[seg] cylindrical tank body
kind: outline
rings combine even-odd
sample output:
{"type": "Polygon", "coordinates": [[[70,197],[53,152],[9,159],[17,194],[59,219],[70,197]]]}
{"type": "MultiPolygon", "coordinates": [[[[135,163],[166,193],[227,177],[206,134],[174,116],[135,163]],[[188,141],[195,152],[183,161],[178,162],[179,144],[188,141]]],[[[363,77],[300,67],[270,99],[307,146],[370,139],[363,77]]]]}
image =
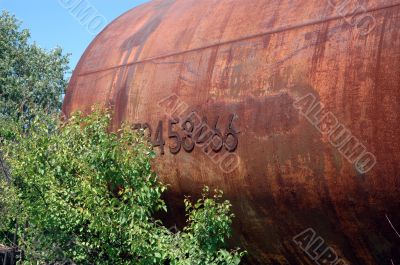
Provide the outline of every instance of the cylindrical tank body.
{"type": "MultiPolygon", "coordinates": [[[[400,228],[400,0],[186,0],[165,0],[150,2],[127,12],[109,25],[90,45],[74,72],[65,99],[63,110],[67,115],[76,110],[88,111],[93,105],[114,106],[113,127],[117,128],[124,121],[141,128],[151,127],[153,141],[159,154],[155,166],[162,179],[171,185],[167,199],[172,207],[169,218],[176,218],[181,211],[183,195],[198,194],[204,185],[222,189],[234,205],[235,218],[233,243],[248,250],[247,264],[315,264],[309,254],[319,241],[309,248],[299,243],[297,235],[309,228],[324,240],[324,246],[315,251],[320,254],[329,247],[340,257],[338,264],[400,264],[400,238],[395,230],[400,228]],[[209,144],[198,134],[202,123],[203,132],[211,132],[213,143],[209,144]],[[189,116],[195,128],[192,134],[192,123],[184,121],[189,116]]],[[[313,242],[303,237],[303,243],[313,242]]]]}

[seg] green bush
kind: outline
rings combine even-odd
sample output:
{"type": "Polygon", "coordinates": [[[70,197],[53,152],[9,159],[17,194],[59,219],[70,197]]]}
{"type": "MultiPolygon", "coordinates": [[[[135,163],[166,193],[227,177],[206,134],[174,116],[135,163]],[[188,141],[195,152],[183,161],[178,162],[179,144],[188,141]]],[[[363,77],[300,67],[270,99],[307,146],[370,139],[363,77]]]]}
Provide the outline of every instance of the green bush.
{"type": "Polygon", "coordinates": [[[1,229],[6,232],[7,228],[13,227],[16,221],[19,225],[19,246],[25,253],[25,264],[45,264],[68,261],[78,264],[188,264],[239,264],[244,253],[237,250],[226,250],[225,240],[231,235],[231,225],[233,216],[230,203],[222,200],[222,193],[217,191],[212,198],[207,198],[210,192],[205,188],[203,197],[195,203],[185,200],[187,215],[187,226],[181,231],[171,231],[153,217],[156,212],[168,210],[161,196],[167,188],[151,169],[151,163],[154,156],[150,143],[139,133],[132,131],[129,126],[123,126],[117,133],[109,132],[110,114],[96,109],[89,117],[78,113],[67,121],[54,125],[48,120],[36,117],[32,122],[29,131],[23,134],[18,134],[13,142],[7,142],[5,156],[11,168],[13,177],[11,185],[1,184],[0,202],[2,206],[0,218],[1,229]]]}

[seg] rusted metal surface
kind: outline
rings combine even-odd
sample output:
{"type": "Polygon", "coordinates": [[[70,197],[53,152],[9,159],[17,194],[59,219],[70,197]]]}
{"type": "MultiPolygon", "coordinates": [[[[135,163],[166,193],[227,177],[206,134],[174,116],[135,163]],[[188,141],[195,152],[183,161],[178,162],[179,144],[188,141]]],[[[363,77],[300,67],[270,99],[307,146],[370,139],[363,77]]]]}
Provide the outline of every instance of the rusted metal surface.
{"type": "MultiPolygon", "coordinates": [[[[113,127],[117,128],[122,121],[138,125],[148,124],[155,132],[161,120],[165,141],[164,155],[160,155],[156,164],[157,170],[164,181],[172,185],[167,199],[172,207],[168,221],[177,220],[182,208],[181,197],[186,194],[198,194],[204,185],[221,188],[232,202],[236,216],[234,244],[243,246],[249,251],[248,264],[315,264],[291,239],[307,228],[313,228],[337,254],[349,264],[400,264],[400,240],[393,228],[400,227],[400,0],[347,1],[354,5],[361,4],[365,7],[344,14],[334,6],[340,1],[310,0],[165,0],[151,2],[127,12],[108,26],[90,45],[73,74],[63,107],[65,114],[78,110],[88,111],[93,104],[114,107],[113,127]],[[178,135],[168,134],[168,125],[173,133],[179,127],[158,103],[173,94],[211,125],[219,116],[223,135],[232,113],[236,116],[231,129],[238,135],[238,146],[230,153],[238,156],[238,165],[230,173],[209,157],[211,151],[196,147],[189,151],[177,147],[177,139],[185,137],[184,129],[180,128],[178,135]],[[310,93],[376,157],[377,164],[369,171],[362,174],[295,107],[295,101],[310,93]],[[374,18],[374,26],[368,34],[361,34],[354,20],[366,14],[374,18]]],[[[221,152],[230,152],[221,147],[221,152]]]]}

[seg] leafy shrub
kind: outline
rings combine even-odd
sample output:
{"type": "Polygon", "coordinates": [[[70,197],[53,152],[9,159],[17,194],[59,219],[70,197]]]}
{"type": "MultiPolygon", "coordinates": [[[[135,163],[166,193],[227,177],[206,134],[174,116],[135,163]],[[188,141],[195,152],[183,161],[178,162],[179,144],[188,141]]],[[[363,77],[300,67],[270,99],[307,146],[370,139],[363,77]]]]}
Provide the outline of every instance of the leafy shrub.
{"type": "Polygon", "coordinates": [[[158,220],[153,217],[157,211],[167,211],[167,207],[161,196],[167,188],[151,169],[151,163],[154,156],[151,145],[141,134],[133,131],[126,124],[117,132],[109,132],[110,113],[97,110],[90,115],[75,114],[66,122],[62,122],[56,125],[37,117],[33,120],[27,133],[17,135],[14,141],[8,142],[5,155],[12,171],[13,178],[11,186],[3,184],[0,200],[8,203],[2,204],[6,214],[0,216],[0,223],[5,224],[5,228],[13,226],[13,222],[17,222],[24,232],[20,228],[19,245],[25,252],[25,264],[44,264],[67,261],[78,264],[174,264],[178,265],[211,264],[239,264],[244,252],[225,249],[225,241],[231,234],[231,224],[233,216],[230,203],[222,200],[222,192],[216,192],[213,198],[207,198],[209,191],[205,188],[203,197],[194,204],[186,198],[185,202],[188,220],[187,226],[181,231],[170,231],[158,220]]]}

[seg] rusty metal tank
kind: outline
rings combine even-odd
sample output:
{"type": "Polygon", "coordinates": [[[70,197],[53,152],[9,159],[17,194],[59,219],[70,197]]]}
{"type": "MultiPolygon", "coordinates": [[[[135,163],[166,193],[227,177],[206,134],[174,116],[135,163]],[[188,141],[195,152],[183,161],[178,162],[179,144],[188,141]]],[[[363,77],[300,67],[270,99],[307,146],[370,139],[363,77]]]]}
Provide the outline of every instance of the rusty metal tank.
{"type": "Polygon", "coordinates": [[[125,122],[150,131],[158,156],[155,168],[165,182],[171,184],[167,199],[170,209],[167,221],[174,222],[182,219],[182,195],[198,195],[204,185],[222,189],[233,204],[236,217],[232,245],[239,246],[249,251],[245,264],[395,264],[400,264],[400,218],[400,0],[161,0],[156,0],[130,10],[107,26],[86,50],[74,72],[64,100],[63,110],[67,115],[76,110],[88,111],[95,104],[114,108],[113,129],[125,122]],[[327,250],[338,258],[328,257],[327,250]]]}

